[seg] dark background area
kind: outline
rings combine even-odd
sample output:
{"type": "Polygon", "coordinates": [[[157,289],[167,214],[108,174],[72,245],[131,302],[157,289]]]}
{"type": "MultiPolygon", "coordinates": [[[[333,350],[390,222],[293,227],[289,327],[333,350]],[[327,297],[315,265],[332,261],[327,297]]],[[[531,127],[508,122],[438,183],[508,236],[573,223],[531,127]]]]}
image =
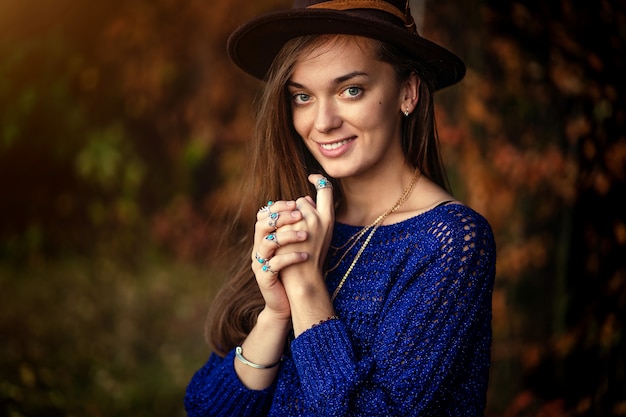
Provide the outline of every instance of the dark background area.
{"type": "MultiPolygon", "coordinates": [[[[15,0],[0,0],[0,405],[0,416],[183,416],[182,398],[187,381],[209,354],[202,335],[205,312],[230,260],[219,244],[230,214],[238,205],[236,188],[246,161],[246,144],[252,128],[252,103],[260,84],[234,67],[225,56],[225,41],[232,29],[252,15],[280,6],[290,6],[290,1],[113,0],[44,0],[35,5],[15,0]]],[[[455,194],[486,217],[493,226],[498,247],[498,268],[494,298],[494,339],[487,416],[512,416],[626,416],[626,142],[625,119],[626,1],[414,1],[414,10],[424,10],[421,33],[451,48],[468,63],[465,81],[437,94],[438,125],[455,194]]]]}

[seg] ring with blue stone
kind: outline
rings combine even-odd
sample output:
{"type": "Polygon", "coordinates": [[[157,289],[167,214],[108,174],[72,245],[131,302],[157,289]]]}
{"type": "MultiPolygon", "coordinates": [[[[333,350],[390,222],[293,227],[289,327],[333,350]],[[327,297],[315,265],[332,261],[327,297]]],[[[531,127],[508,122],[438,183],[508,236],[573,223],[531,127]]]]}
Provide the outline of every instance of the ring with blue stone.
{"type": "Polygon", "coordinates": [[[316,190],[320,190],[325,188],[329,188],[333,189],[332,184],[326,177],[320,177],[322,178],[318,179],[315,186],[316,190]]]}
{"type": "Polygon", "coordinates": [[[255,253],[255,258],[260,264],[264,264],[267,260],[263,258],[257,253],[255,253]]]}
{"type": "Polygon", "coordinates": [[[279,248],[280,246],[280,244],[278,243],[276,235],[273,232],[265,237],[266,240],[274,242],[279,248]]]}
{"type": "Polygon", "coordinates": [[[269,218],[268,225],[273,228],[276,228],[277,226],[277,222],[279,215],[278,213],[270,213],[269,218]]]}
{"type": "Polygon", "coordinates": [[[262,267],[262,270],[265,272],[269,272],[273,274],[277,274],[277,271],[272,270],[270,265],[269,262],[270,261],[266,261],[262,267]]]}

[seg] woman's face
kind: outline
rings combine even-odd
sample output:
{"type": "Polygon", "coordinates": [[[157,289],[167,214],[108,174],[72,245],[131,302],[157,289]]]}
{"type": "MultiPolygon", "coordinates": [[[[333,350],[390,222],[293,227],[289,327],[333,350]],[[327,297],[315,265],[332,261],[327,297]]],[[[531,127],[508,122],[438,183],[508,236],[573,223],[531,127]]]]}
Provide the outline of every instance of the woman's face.
{"type": "Polygon", "coordinates": [[[339,37],[332,40],[306,49],[295,63],[293,73],[287,85],[291,103],[294,127],[312,154],[330,176],[338,178],[380,173],[386,168],[404,165],[404,158],[401,146],[401,118],[406,106],[408,96],[417,94],[410,89],[410,83],[400,83],[392,66],[377,59],[374,52],[375,43],[367,38],[339,37]]]}

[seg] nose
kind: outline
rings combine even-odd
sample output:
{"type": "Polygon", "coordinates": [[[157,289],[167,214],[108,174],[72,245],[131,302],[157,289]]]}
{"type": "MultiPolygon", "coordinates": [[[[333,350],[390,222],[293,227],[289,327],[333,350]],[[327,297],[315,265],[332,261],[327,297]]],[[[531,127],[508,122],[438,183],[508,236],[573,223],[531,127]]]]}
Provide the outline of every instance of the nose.
{"type": "Polygon", "coordinates": [[[323,101],[319,100],[314,126],[316,130],[322,133],[326,133],[341,126],[342,122],[342,119],[339,113],[336,103],[332,100],[325,100],[323,101]]]}

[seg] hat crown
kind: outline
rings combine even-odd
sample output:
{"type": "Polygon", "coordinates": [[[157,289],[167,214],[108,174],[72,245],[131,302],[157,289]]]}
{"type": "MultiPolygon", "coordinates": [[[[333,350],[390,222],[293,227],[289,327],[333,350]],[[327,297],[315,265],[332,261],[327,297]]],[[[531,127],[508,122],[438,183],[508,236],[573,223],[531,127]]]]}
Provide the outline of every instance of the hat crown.
{"type": "MultiPolygon", "coordinates": [[[[297,9],[306,8],[323,3],[343,3],[349,6],[351,2],[355,6],[351,8],[358,8],[359,1],[343,0],[294,0],[292,9],[297,9]]],[[[385,3],[393,6],[399,10],[404,11],[408,7],[409,1],[407,0],[397,0],[393,1],[377,0],[372,0],[371,3],[385,3]]]]}
{"type": "Polygon", "coordinates": [[[393,16],[403,23],[405,27],[416,33],[415,23],[410,11],[409,0],[397,0],[393,1],[379,0],[295,0],[292,9],[296,10],[309,9],[324,9],[336,11],[357,13],[362,12],[373,12],[378,13],[383,12],[383,15],[393,16]]]}

